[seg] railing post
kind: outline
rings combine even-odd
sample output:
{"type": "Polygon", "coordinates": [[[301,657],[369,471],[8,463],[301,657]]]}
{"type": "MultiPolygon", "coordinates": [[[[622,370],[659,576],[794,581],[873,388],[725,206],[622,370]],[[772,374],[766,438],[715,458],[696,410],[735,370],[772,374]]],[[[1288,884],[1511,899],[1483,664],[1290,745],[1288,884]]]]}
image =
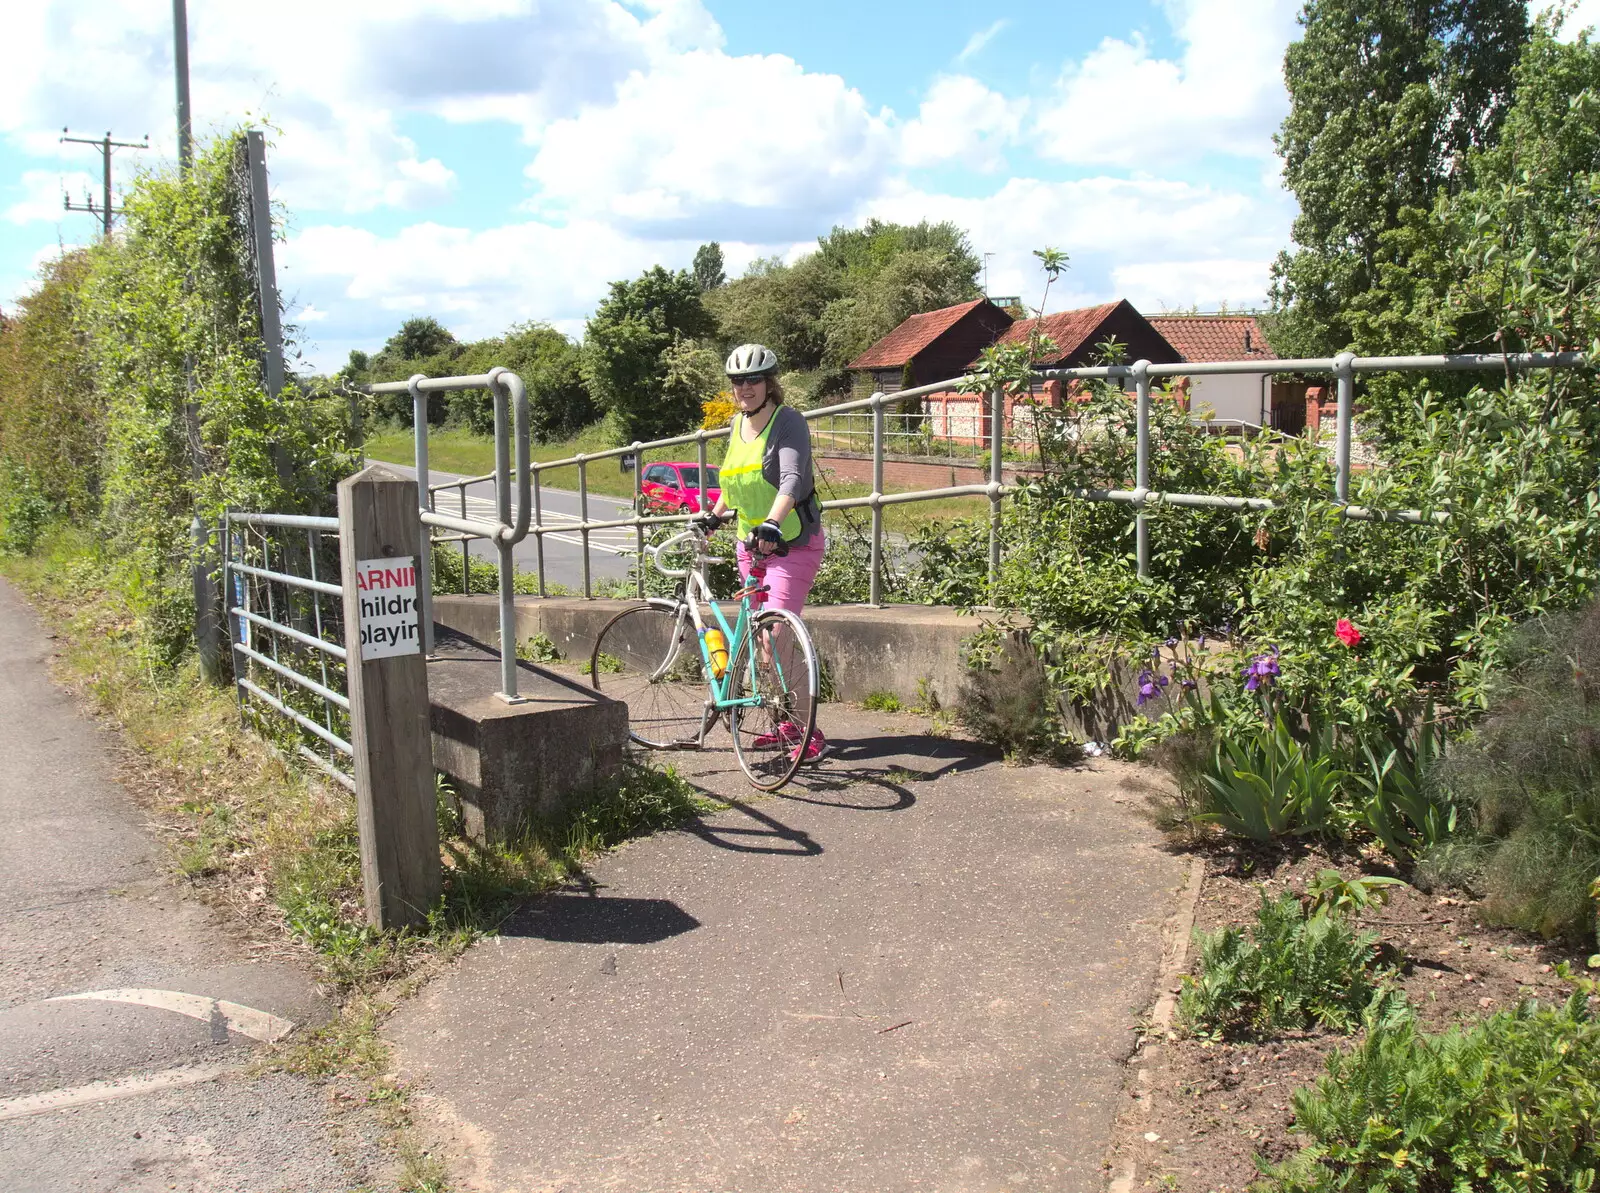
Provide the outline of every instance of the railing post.
{"type": "Polygon", "coordinates": [[[1336,494],[1336,499],[1341,503],[1348,502],[1353,404],[1353,353],[1345,352],[1334,357],[1334,369],[1337,382],[1336,494]]]}
{"type": "MultiPolygon", "coordinates": [[[[697,461],[702,481],[707,474],[708,464],[708,432],[702,427],[696,434],[697,461]]],[[[709,584],[708,565],[703,561],[698,564],[701,578],[709,584]]],[[[639,463],[639,468],[642,474],[642,458],[639,463]]]]}
{"type": "Polygon", "coordinates": [[[589,520],[587,480],[587,462],[583,453],[578,453],[576,457],[578,475],[580,506],[580,529],[582,557],[582,591],[585,599],[592,599],[590,541],[590,533],[587,526],[589,520]]]}
{"type": "MultiPolygon", "coordinates": [[[[645,550],[642,502],[642,474],[643,470],[642,445],[638,440],[632,444],[633,458],[633,508],[636,536],[636,584],[637,596],[642,599],[646,596],[645,577],[646,556],[645,550]]],[[[700,474],[701,512],[706,512],[705,495],[705,469],[702,463],[700,474]]]]}
{"type": "MultiPolygon", "coordinates": [[[[517,647],[515,614],[513,545],[502,536],[494,539],[499,558],[498,577],[500,644],[502,683],[499,695],[506,703],[523,703],[518,694],[517,647]]],[[[495,481],[497,521],[502,528],[509,527],[511,520],[511,430],[505,385],[499,380],[500,370],[490,372],[489,388],[494,404],[496,439],[495,448],[496,470],[495,481]]]]}
{"type": "Polygon", "coordinates": [[[536,465],[531,467],[533,503],[534,509],[532,524],[534,529],[538,593],[541,598],[547,597],[545,566],[545,548],[543,531],[540,468],[536,465]]]}
{"type": "Polygon", "coordinates": [[[426,547],[416,486],[383,465],[373,465],[338,484],[347,677],[362,869],[368,923],[381,930],[422,925],[442,892],[426,665],[417,618],[422,617],[420,558],[426,547]],[[369,633],[378,617],[387,621],[392,638],[369,633]],[[383,577],[381,590],[369,586],[374,572],[383,577]],[[414,587],[407,591],[404,569],[410,567],[414,587]],[[368,593],[385,592],[381,603],[368,593]]]}
{"type": "MultiPolygon", "coordinates": [[[[417,503],[419,512],[431,509],[429,486],[431,480],[428,453],[427,395],[420,389],[420,382],[426,378],[421,374],[415,374],[408,380],[407,385],[413,401],[414,433],[414,463],[417,476],[417,503]]],[[[421,613],[422,650],[425,655],[433,655],[431,533],[419,551],[416,565],[421,613]]]]}
{"type": "Polygon", "coordinates": [[[880,392],[872,396],[872,470],[870,564],[869,587],[869,603],[875,607],[881,605],[883,514],[881,502],[884,477],[884,395],[880,392]]]}
{"type": "Polygon", "coordinates": [[[1149,487],[1150,425],[1150,383],[1148,371],[1151,362],[1142,358],[1133,364],[1132,371],[1136,386],[1136,474],[1135,487],[1138,494],[1136,521],[1136,548],[1137,574],[1142,579],[1148,578],[1150,555],[1147,518],[1144,509],[1149,487]]]}
{"type": "Polygon", "coordinates": [[[1003,455],[1004,391],[997,389],[989,392],[990,414],[990,476],[988,484],[990,507],[989,548],[989,583],[991,605],[997,605],[996,596],[999,584],[1001,553],[1003,455]]]}

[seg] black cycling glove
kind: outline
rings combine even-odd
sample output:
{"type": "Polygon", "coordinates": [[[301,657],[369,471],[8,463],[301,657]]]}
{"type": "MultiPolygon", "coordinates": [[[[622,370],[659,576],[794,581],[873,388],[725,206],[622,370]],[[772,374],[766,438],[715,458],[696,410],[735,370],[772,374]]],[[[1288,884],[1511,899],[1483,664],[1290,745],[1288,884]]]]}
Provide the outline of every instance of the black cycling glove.
{"type": "Polygon", "coordinates": [[[724,523],[724,518],[712,511],[707,511],[698,515],[690,521],[707,536],[714,534],[724,523]]]}

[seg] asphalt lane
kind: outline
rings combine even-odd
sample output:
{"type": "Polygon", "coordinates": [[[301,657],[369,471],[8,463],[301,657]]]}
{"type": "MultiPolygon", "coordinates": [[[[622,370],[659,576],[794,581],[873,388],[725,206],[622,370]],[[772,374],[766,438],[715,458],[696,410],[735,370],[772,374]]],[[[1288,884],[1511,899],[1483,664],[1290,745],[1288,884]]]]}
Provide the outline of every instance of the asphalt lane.
{"type": "MultiPolygon", "coordinates": [[[[625,579],[630,574],[636,542],[633,530],[625,528],[590,531],[590,565],[592,579],[625,579]]],[[[576,593],[582,590],[582,533],[558,529],[544,536],[546,584],[559,584],[576,593]]],[[[544,524],[575,526],[580,523],[580,495],[574,491],[541,487],[540,510],[544,524]]],[[[485,480],[468,485],[465,491],[466,517],[497,521],[494,482],[485,480]]],[[[632,508],[631,502],[590,493],[588,501],[589,520],[610,520],[628,516],[632,508]]],[[[536,540],[531,534],[513,548],[513,558],[519,568],[531,573],[538,569],[536,540]]],[[[462,506],[458,490],[438,493],[435,507],[442,513],[461,516],[462,506]]],[[[469,544],[473,557],[497,562],[498,554],[491,545],[481,540],[469,544]]],[[[459,474],[430,469],[430,484],[436,485],[465,479],[459,474]]],[[[385,462],[386,466],[405,476],[415,479],[414,466],[385,462]]]]}
{"type": "Polygon", "coordinates": [[[0,580],[0,734],[8,744],[7,766],[0,769],[0,1188],[15,1190],[252,1189],[342,1189],[366,1180],[364,1161],[337,1158],[320,1094],[300,1078],[249,1078],[240,1071],[262,1041],[330,1014],[307,969],[293,962],[256,960],[208,906],[176,888],[140,809],[114,778],[116,745],[48,677],[51,640],[16,591],[0,580]]]}

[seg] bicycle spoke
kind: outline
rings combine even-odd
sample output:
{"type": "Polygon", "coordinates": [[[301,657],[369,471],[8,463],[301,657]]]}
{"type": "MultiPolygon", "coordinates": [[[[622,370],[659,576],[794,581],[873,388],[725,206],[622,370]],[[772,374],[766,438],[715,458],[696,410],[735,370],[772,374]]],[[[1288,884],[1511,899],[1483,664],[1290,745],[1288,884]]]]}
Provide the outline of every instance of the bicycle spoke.
{"type": "Polygon", "coordinates": [[[589,664],[591,685],[603,694],[628,705],[630,737],[644,746],[659,748],[692,744],[699,741],[708,690],[693,625],[673,606],[666,602],[626,609],[605,625],[597,639],[589,664]]]}

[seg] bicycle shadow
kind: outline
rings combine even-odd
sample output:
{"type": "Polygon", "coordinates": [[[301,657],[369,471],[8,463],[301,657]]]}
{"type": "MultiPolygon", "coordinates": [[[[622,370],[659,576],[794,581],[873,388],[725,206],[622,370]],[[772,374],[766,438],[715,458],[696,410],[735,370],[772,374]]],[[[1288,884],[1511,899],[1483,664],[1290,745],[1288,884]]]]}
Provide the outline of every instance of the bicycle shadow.
{"type": "Polygon", "coordinates": [[[709,844],[732,852],[799,857],[821,856],[823,848],[809,833],[792,827],[745,801],[718,796],[730,811],[741,815],[751,821],[749,825],[699,818],[680,825],[678,830],[697,837],[709,844]]]}

